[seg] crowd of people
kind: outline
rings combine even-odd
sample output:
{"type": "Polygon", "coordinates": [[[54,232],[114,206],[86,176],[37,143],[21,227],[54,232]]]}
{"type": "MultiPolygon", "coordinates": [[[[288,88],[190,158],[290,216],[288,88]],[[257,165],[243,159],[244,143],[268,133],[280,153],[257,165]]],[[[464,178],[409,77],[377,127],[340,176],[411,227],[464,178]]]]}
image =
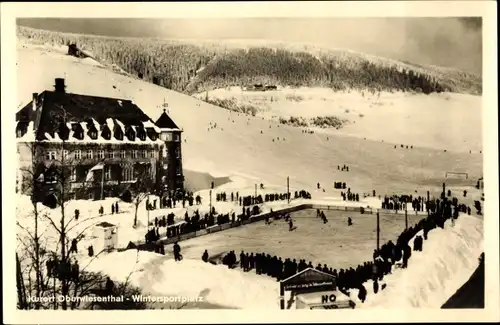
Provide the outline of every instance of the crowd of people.
{"type": "Polygon", "coordinates": [[[251,208],[249,207],[243,207],[241,214],[237,214],[234,212],[223,214],[218,214],[213,206],[211,213],[207,213],[202,217],[197,209],[190,218],[186,210],[184,217],[184,220],[175,225],[174,222],[175,215],[171,213],[165,217],[160,218],[156,217],[154,221],[154,227],[152,228],[146,233],[145,238],[146,243],[150,243],[158,241],[162,237],[160,233],[160,228],[166,228],[165,232],[163,237],[171,238],[201,230],[212,226],[247,221],[250,217],[261,213],[260,207],[256,205],[251,208]]]}
{"type": "MultiPolygon", "coordinates": [[[[266,202],[270,202],[287,200],[291,198],[291,193],[270,193],[263,195],[256,195],[240,196],[238,191],[237,193],[231,192],[229,196],[226,192],[216,193],[216,202],[227,202],[229,197],[231,202],[238,202],[239,205],[245,207],[253,205],[262,204],[266,202]]],[[[308,192],[303,190],[301,191],[295,191],[294,196],[295,199],[302,198],[311,199],[311,194],[308,192]]],[[[263,184],[260,184],[260,188],[263,189],[264,188],[263,184]]]]}
{"type": "MultiPolygon", "coordinates": [[[[177,202],[181,202],[184,209],[186,205],[193,206],[194,204],[201,205],[202,201],[200,195],[194,196],[193,192],[184,191],[180,191],[173,195],[169,195],[165,196],[160,200],[160,204],[159,208],[167,208],[171,209],[176,207],[177,202]]],[[[147,209],[152,210],[157,210],[157,199],[154,199],[152,203],[147,200],[146,205],[147,209]]]]}
{"type": "MultiPolygon", "coordinates": [[[[119,213],[119,206],[118,202],[116,202],[111,204],[111,212],[112,214],[119,213]]],[[[104,214],[104,207],[101,205],[98,211],[99,214],[102,215],[104,214]]],[[[75,211],[75,220],[78,220],[79,214],[80,214],[78,209],[76,210],[75,211]]]]}
{"type": "Polygon", "coordinates": [[[47,272],[47,277],[54,277],[60,280],[70,280],[74,282],[78,282],[80,271],[79,265],[76,259],[73,261],[69,258],[65,261],[59,261],[57,254],[53,254],[53,256],[46,261],[45,264],[47,272]]]}
{"type": "Polygon", "coordinates": [[[357,193],[352,193],[350,190],[350,188],[348,188],[347,192],[341,192],[341,195],[344,201],[354,201],[359,202],[359,194],[357,193]]]}
{"type": "Polygon", "coordinates": [[[344,182],[334,182],[334,188],[337,189],[346,189],[346,183],[344,182]]]}
{"type": "MultiPolygon", "coordinates": [[[[325,264],[318,264],[315,268],[310,260],[307,264],[306,259],[299,259],[284,258],[264,253],[246,253],[242,251],[239,256],[239,265],[245,272],[255,269],[256,273],[270,276],[275,278],[279,281],[287,278],[307,268],[312,268],[336,276],[336,285],[338,289],[344,292],[350,289],[358,289],[358,297],[363,303],[366,299],[367,291],[363,284],[372,279],[373,292],[378,293],[385,285],[380,287],[379,283],[386,275],[391,273],[396,264],[402,268],[407,268],[413,251],[423,251],[424,242],[428,237],[428,233],[437,227],[443,228],[446,220],[456,220],[459,212],[471,211],[464,204],[460,204],[456,198],[450,199],[445,197],[442,199],[433,199],[429,201],[429,216],[423,219],[415,225],[404,230],[398,237],[396,243],[389,241],[379,249],[374,250],[373,260],[362,263],[355,268],[351,268],[337,270],[325,264]],[[409,244],[413,237],[413,249],[409,244]],[[421,230],[424,235],[417,235],[421,230]]],[[[223,264],[231,268],[236,267],[238,262],[236,253],[232,251],[223,258],[223,264]]],[[[323,216],[322,211],[317,210],[317,217],[323,216]]],[[[415,202],[411,198],[408,202],[415,202]]],[[[352,220],[348,223],[352,224],[352,220]]]]}
{"type": "MultiPolygon", "coordinates": [[[[401,144],[400,146],[401,148],[405,148],[406,147],[406,149],[413,149],[413,145],[408,146],[410,145],[408,145],[404,146],[406,145],[401,144]]],[[[397,145],[394,145],[394,148],[397,148],[397,145]]]]}
{"type": "Polygon", "coordinates": [[[337,167],[339,169],[337,170],[349,172],[349,166],[348,166],[344,164],[343,166],[338,165],[337,167]]]}
{"type": "Polygon", "coordinates": [[[426,205],[432,202],[427,202],[426,198],[419,196],[414,198],[413,195],[394,195],[390,197],[385,196],[382,202],[382,209],[395,210],[407,210],[409,204],[411,203],[412,208],[414,212],[422,211],[420,212],[426,211],[426,205]]]}

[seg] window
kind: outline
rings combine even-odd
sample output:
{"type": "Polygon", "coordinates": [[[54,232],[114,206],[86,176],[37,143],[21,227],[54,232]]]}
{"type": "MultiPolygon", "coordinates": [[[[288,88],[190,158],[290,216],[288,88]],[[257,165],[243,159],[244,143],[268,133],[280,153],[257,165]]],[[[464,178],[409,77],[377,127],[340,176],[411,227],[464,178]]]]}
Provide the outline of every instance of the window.
{"type": "Polygon", "coordinates": [[[157,139],[157,134],[156,133],[152,133],[150,138],[152,141],[156,141],[157,139]]]}
{"type": "Polygon", "coordinates": [[[47,152],[46,153],[46,159],[49,160],[55,160],[56,158],[56,151],[49,151],[47,152]]]}
{"type": "Polygon", "coordinates": [[[113,159],[114,157],[114,151],[110,150],[112,151],[108,151],[107,154],[107,158],[113,159]]]}
{"type": "Polygon", "coordinates": [[[76,168],[74,169],[73,169],[71,173],[70,180],[72,182],[76,182],[77,176],[76,168]]]}
{"type": "Polygon", "coordinates": [[[162,148],[162,157],[165,159],[169,158],[168,157],[168,153],[167,148],[168,147],[164,146],[162,148]]]}
{"type": "Polygon", "coordinates": [[[175,151],[176,155],[176,158],[181,158],[180,152],[180,148],[177,147],[175,151]]]}
{"type": "Polygon", "coordinates": [[[182,171],[180,166],[177,166],[176,169],[176,173],[177,175],[181,175],[181,173],[182,171]]]}
{"type": "Polygon", "coordinates": [[[174,141],[180,141],[180,137],[179,134],[175,133],[173,137],[174,139],[174,141]]]}
{"type": "Polygon", "coordinates": [[[92,159],[93,157],[93,151],[91,150],[87,150],[86,157],[88,159],[92,159]]]}
{"type": "Polygon", "coordinates": [[[150,158],[156,158],[156,153],[153,149],[150,153],[150,158]]]}
{"type": "Polygon", "coordinates": [[[96,131],[92,129],[93,130],[88,131],[90,132],[88,133],[90,138],[94,140],[97,139],[97,133],[96,131]]]}
{"type": "Polygon", "coordinates": [[[132,153],[132,158],[137,158],[137,150],[133,150],[132,153]]]}
{"type": "Polygon", "coordinates": [[[105,166],[104,169],[104,174],[105,172],[104,177],[106,181],[111,180],[111,167],[109,166],[105,166]]]}
{"type": "Polygon", "coordinates": [[[134,180],[134,172],[133,167],[131,167],[123,169],[123,181],[130,181],[134,180]]]}
{"type": "Polygon", "coordinates": [[[97,155],[99,159],[103,159],[104,157],[104,150],[98,150],[98,154],[97,155]]]}
{"type": "Polygon", "coordinates": [[[126,151],[124,150],[123,149],[120,153],[120,157],[122,158],[126,158],[126,151]]]}
{"type": "Polygon", "coordinates": [[[64,159],[69,159],[69,151],[67,150],[63,150],[64,159]]]}
{"type": "Polygon", "coordinates": [[[81,159],[82,157],[82,155],[81,150],[75,150],[75,159],[81,159]]]}
{"type": "Polygon", "coordinates": [[[144,158],[148,157],[147,156],[147,150],[143,150],[141,153],[141,157],[144,158]]]}

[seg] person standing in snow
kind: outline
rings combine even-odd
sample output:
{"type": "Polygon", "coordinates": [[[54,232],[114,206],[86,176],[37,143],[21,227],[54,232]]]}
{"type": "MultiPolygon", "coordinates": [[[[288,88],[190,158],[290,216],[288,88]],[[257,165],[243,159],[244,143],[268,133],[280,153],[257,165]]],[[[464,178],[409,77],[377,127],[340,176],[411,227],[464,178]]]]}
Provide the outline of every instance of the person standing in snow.
{"type": "Polygon", "coordinates": [[[209,258],[208,252],[209,251],[205,250],[202,256],[202,261],[206,263],[207,263],[209,258]]]}
{"type": "Polygon", "coordinates": [[[293,229],[293,221],[290,217],[288,224],[289,222],[289,231],[292,231],[293,229]]]}
{"type": "Polygon", "coordinates": [[[110,278],[108,275],[105,286],[105,291],[106,291],[108,295],[112,295],[114,290],[114,283],[110,278]]]}
{"type": "Polygon", "coordinates": [[[71,252],[77,253],[77,240],[75,239],[73,239],[71,243],[71,245],[69,253],[73,253],[71,252]]]}
{"type": "Polygon", "coordinates": [[[115,213],[119,213],[119,206],[117,201],[115,204],[115,213]]]}
{"type": "Polygon", "coordinates": [[[179,245],[176,241],[173,247],[174,257],[175,261],[181,261],[182,259],[182,255],[180,254],[181,250],[180,246],[179,245]]]}

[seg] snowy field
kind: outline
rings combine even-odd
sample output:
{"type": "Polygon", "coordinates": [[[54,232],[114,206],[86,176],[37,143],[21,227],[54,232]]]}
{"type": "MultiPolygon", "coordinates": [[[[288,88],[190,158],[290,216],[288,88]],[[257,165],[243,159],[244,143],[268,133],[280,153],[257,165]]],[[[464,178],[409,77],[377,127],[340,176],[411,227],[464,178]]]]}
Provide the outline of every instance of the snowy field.
{"type": "Polygon", "coordinates": [[[399,92],[395,93],[384,92],[372,94],[367,91],[336,92],[326,88],[282,88],[276,91],[244,91],[239,87],[219,89],[194,95],[198,99],[231,99],[240,104],[252,105],[260,110],[257,116],[276,121],[280,117],[298,117],[311,118],[319,116],[335,116],[349,121],[341,129],[327,128],[328,129],[312,128],[317,132],[332,135],[345,135],[398,144],[410,145],[441,150],[445,149],[468,153],[470,149],[477,154],[482,148],[482,107],[481,96],[463,94],[447,93],[425,95],[399,92]],[[446,132],[442,131],[443,122],[446,127],[446,132]]]}

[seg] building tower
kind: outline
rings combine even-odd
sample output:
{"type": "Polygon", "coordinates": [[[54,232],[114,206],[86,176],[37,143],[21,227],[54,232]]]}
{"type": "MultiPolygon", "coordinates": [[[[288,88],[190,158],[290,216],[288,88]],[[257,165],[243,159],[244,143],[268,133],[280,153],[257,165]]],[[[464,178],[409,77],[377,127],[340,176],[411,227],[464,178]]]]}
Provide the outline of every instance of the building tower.
{"type": "Polygon", "coordinates": [[[184,179],[182,167],[181,136],[182,131],[167,114],[165,108],[163,112],[156,122],[156,126],[160,129],[160,138],[165,144],[164,148],[160,154],[160,164],[159,177],[163,190],[168,190],[172,195],[174,191],[181,191],[185,188],[183,187],[184,179]]]}

